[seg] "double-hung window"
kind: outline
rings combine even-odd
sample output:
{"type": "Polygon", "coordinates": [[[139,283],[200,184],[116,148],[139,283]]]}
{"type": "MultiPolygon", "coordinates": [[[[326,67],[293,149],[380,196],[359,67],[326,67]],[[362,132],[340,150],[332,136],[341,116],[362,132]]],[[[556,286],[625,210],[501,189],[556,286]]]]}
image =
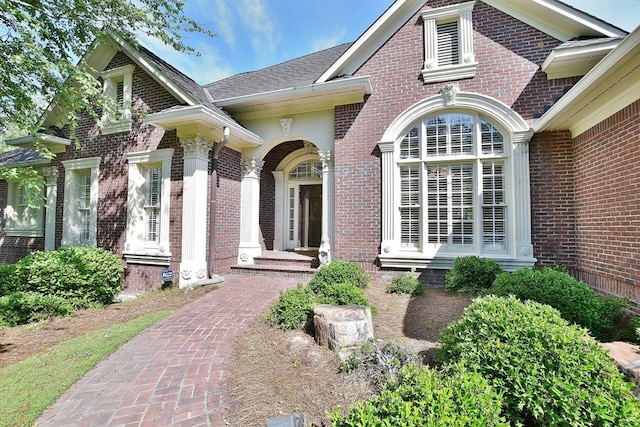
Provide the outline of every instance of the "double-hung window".
{"type": "Polygon", "coordinates": [[[97,246],[97,217],[99,170],[100,157],[88,158],[64,161],[62,163],[65,169],[64,204],[63,216],[62,245],[83,246],[97,246]]]}
{"type": "Polygon", "coordinates": [[[154,151],[134,152],[126,154],[129,166],[128,175],[127,218],[127,233],[124,256],[128,263],[159,265],[168,265],[171,257],[169,237],[169,213],[171,194],[171,161],[173,154],[173,149],[162,149],[154,151]]]}
{"type": "Polygon", "coordinates": [[[132,78],[135,67],[132,65],[128,65],[109,70],[102,73],[103,85],[103,94],[106,98],[105,109],[101,122],[101,130],[102,134],[110,134],[122,132],[129,132],[132,128],[132,78]]]}
{"type": "Polygon", "coordinates": [[[509,250],[507,233],[509,218],[508,200],[505,175],[508,168],[509,150],[502,132],[478,114],[472,113],[445,113],[423,119],[409,130],[401,139],[396,149],[397,169],[399,188],[397,200],[397,225],[400,251],[415,252],[430,258],[442,254],[470,254],[505,253],[509,250]]]}
{"type": "Polygon", "coordinates": [[[44,235],[43,218],[43,188],[23,185],[17,182],[8,182],[8,195],[7,206],[5,210],[6,224],[5,232],[10,236],[17,236],[40,237],[44,235]]]}

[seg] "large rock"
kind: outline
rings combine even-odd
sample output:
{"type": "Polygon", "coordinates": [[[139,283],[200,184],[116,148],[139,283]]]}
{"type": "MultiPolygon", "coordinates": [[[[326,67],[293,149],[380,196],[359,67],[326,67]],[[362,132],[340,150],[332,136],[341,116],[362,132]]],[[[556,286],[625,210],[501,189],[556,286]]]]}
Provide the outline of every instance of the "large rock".
{"type": "Polygon", "coordinates": [[[611,356],[621,371],[626,375],[628,379],[636,384],[636,386],[640,386],[640,346],[629,343],[616,341],[616,342],[603,343],[601,346],[608,350],[611,356]]]}
{"type": "Polygon", "coordinates": [[[313,318],[316,342],[321,346],[325,346],[334,351],[339,351],[354,347],[360,346],[370,339],[374,339],[371,309],[369,307],[356,305],[342,306],[320,305],[313,308],[314,315],[313,318]]]}

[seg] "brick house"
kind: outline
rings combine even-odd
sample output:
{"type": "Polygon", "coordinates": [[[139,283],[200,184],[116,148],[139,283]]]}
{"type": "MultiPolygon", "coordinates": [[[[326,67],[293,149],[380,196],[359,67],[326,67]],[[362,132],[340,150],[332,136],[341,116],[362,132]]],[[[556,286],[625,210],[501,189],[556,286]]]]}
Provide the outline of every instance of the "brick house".
{"type": "Polygon", "coordinates": [[[249,268],[275,253],[317,252],[320,263],[339,258],[355,261],[380,278],[415,267],[426,281],[437,284],[458,255],[493,257],[508,271],[527,266],[560,264],[601,291],[640,300],[635,283],[640,280],[639,157],[636,148],[640,133],[640,30],[629,33],[557,1],[501,0],[398,0],[355,41],[272,66],[201,86],[143,47],[135,49],[123,41],[98,47],[89,54],[89,64],[101,71],[106,95],[122,102],[122,115],[97,122],[87,116],[77,130],[78,148],[51,115],[44,119],[43,128],[53,130],[43,139],[57,155],[52,161],[42,160],[29,149],[32,137],[10,141],[20,148],[0,158],[3,163],[34,165],[46,176],[46,207],[34,211],[22,205],[18,183],[0,183],[0,207],[6,212],[0,226],[0,263],[13,262],[28,252],[68,245],[99,245],[121,255],[126,267],[126,289],[135,290],[157,287],[162,269],[176,270],[181,287],[242,266],[249,268]]]}

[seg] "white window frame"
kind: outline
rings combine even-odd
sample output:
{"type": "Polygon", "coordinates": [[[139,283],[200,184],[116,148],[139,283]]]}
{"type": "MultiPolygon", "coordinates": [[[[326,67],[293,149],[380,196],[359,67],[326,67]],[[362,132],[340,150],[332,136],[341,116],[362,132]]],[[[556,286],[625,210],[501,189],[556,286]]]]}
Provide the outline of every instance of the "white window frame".
{"type": "Polygon", "coordinates": [[[124,256],[128,263],[159,265],[168,266],[171,258],[169,230],[171,187],[171,162],[174,150],[170,148],[152,151],[125,153],[129,165],[127,209],[127,229],[124,256]],[[146,207],[148,170],[159,167],[161,172],[160,214],[158,239],[153,241],[148,240],[148,216],[146,207]]]}
{"type": "MultiPolygon", "coordinates": [[[[5,226],[5,231],[7,236],[25,237],[44,237],[44,232],[43,212],[44,210],[43,204],[36,207],[32,207],[21,204],[21,191],[26,187],[22,187],[19,182],[13,181],[8,181],[8,192],[7,205],[4,212],[6,221],[5,226]]],[[[40,189],[44,204],[44,186],[40,189]]]]}
{"type": "Polygon", "coordinates": [[[97,246],[97,208],[99,196],[98,190],[99,184],[99,173],[100,157],[92,157],[90,158],[62,161],[65,171],[64,207],[63,214],[62,246],[97,246]],[[78,188],[80,183],[79,178],[87,174],[90,176],[90,193],[88,209],[88,235],[84,240],[82,234],[82,220],[79,207],[78,195],[78,188]]]}
{"type": "Polygon", "coordinates": [[[424,83],[430,83],[456,80],[474,77],[478,66],[473,49],[473,36],[472,13],[475,1],[426,10],[421,13],[424,29],[424,45],[425,59],[422,74],[424,83]],[[438,66],[438,25],[457,21],[458,29],[458,44],[459,60],[457,64],[438,66]]]}
{"type": "MultiPolygon", "coordinates": [[[[508,251],[487,251],[474,253],[495,259],[505,270],[512,271],[522,267],[532,267],[535,263],[531,238],[531,219],[529,161],[529,141],[533,133],[527,121],[505,104],[493,98],[480,94],[460,91],[445,84],[440,94],[429,97],[410,106],[390,123],[378,144],[381,154],[381,239],[378,259],[382,268],[419,268],[450,269],[456,257],[469,254],[444,249],[428,251],[424,244],[413,250],[402,249],[398,226],[399,214],[400,180],[398,162],[403,138],[415,125],[425,118],[451,112],[478,114],[499,130],[510,148],[504,148],[509,155],[505,165],[505,183],[509,220],[507,232],[508,251]]],[[[434,161],[446,162],[452,157],[440,153],[442,158],[434,161]]],[[[415,153],[405,146],[403,153],[415,153]]],[[[459,163],[462,157],[459,153],[454,160],[459,163]]],[[[474,156],[470,156],[468,162],[477,162],[474,156]]],[[[489,153],[487,157],[494,157],[497,153],[489,153]]]]}
{"type": "Polygon", "coordinates": [[[118,117],[107,113],[103,114],[101,121],[101,131],[103,135],[125,132],[130,132],[132,129],[132,115],[131,111],[132,99],[132,78],[135,67],[134,65],[126,65],[103,72],[101,76],[103,80],[103,95],[108,98],[113,105],[122,111],[118,111],[118,117]],[[116,105],[118,97],[118,84],[122,82],[122,92],[121,97],[122,101],[122,105],[116,105]]]}

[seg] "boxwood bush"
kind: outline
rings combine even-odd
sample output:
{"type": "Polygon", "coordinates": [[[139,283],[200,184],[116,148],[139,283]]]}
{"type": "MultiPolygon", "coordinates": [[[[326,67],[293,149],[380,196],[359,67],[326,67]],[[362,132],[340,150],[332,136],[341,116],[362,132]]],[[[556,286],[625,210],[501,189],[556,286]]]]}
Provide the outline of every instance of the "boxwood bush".
{"type": "Polygon", "coordinates": [[[497,275],[504,272],[497,262],[489,258],[481,258],[477,256],[465,256],[456,258],[453,263],[451,270],[446,273],[445,278],[445,289],[448,290],[474,294],[484,289],[491,287],[497,275]]]}
{"type": "Polygon", "coordinates": [[[558,269],[546,267],[541,269],[535,269],[523,268],[513,273],[503,273],[499,275],[490,289],[484,292],[502,296],[513,295],[522,300],[530,300],[549,305],[557,309],[565,320],[585,327],[598,339],[605,340],[612,329],[614,319],[624,316],[625,300],[598,295],[586,283],[578,281],[568,274],[558,269]]]}
{"type": "Polygon", "coordinates": [[[321,266],[313,276],[308,285],[315,294],[322,294],[324,287],[334,285],[338,283],[350,283],[360,288],[366,287],[370,280],[369,276],[356,262],[352,262],[340,260],[334,260],[328,264],[321,266]]]}
{"type": "Polygon", "coordinates": [[[441,358],[448,363],[461,361],[481,374],[504,397],[504,414],[512,425],[543,426],[638,426],[640,422],[640,404],[630,391],[630,386],[617,369],[609,356],[584,328],[570,324],[552,307],[532,301],[522,302],[513,297],[486,296],[475,300],[465,311],[460,319],[450,324],[441,335],[441,358]]]}
{"type": "Polygon", "coordinates": [[[317,302],[317,296],[308,288],[299,283],[296,288],[286,290],[281,293],[279,299],[271,306],[267,315],[267,321],[270,325],[279,327],[284,330],[290,330],[297,329],[308,320],[309,314],[312,308],[317,302]]]}
{"type": "Polygon", "coordinates": [[[14,326],[33,322],[56,316],[66,316],[79,309],[87,307],[85,301],[78,299],[71,299],[53,295],[45,295],[34,292],[14,292],[10,294],[0,297],[0,326],[14,326]]]}
{"type": "Polygon", "coordinates": [[[121,262],[115,255],[101,248],[89,247],[73,247],[69,246],[46,252],[35,252],[21,259],[16,265],[14,274],[17,290],[25,292],[34,292],[66,298],[74,298],[83,299],[90,303],[107,304],[112,302],[114,297],[120,290],[124,275],[124,270],[121,262]]]}
{"type": "Polygon", "coordinates": [[[15,269],[15,264],[10,264],[8,265],[0,265],[0,297],[15,292],[17,288],[14,275],[15,269]]]}
{"type": "Polygon", "coordinates": [[[390,285],[387,286],[386,291],[388,293],[408,294],[412,296],[420,295],[424,293],[425,289],[424,285],[418,280],[418,274],[414,272],[409,272],[407,273],[394,276],[390,285]]]}
{"type": "Polygon", "coordinates": [[[442,371],[410,364],[400,370],[397,381],[389,381],[380,395],[353,407],[347,415],[342,415],[337,408],[331,416],[334,427],[379,426],[407,426],[462,427],[472,426],[476,427],[509,426],[501,415],[501,396],[491,388],[487,381],[478,374],[468,370],[461,364],[453,365],[442,371]]]}

